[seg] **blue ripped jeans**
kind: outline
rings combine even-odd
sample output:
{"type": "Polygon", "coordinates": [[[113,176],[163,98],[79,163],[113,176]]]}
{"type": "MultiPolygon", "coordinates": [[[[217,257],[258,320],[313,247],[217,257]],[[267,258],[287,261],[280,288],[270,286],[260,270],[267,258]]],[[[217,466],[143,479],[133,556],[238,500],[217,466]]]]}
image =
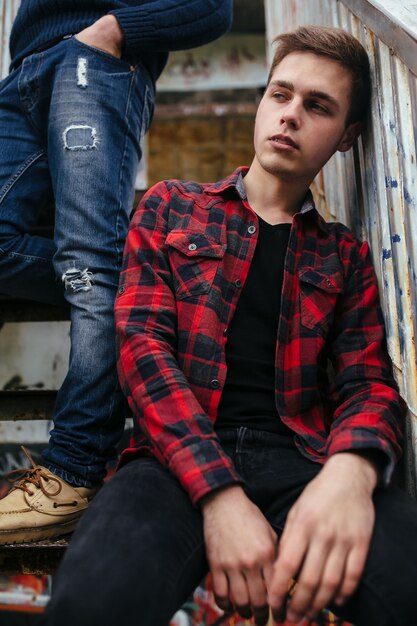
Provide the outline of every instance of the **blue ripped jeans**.
{"type": "Polygon", "coordinates": [[[72,484],[92,486],[103,478],[107,461],[111,458],[124,426],[124,402],[117,378],[113,308],[130,212],[134,199],[134,182],[140,157],[140,138],[149,126],[154,100],[154,88],[147,72],[140,64],[132,68],[129,63],[86,45],[73,37],[64,40],[47,50],[30,56],[0,84],[0,292],[58,305],[69,304],[71,314],[71,346],[68,373],[58,393],[50,442],[44,453],[44,465],[72,484]],[[29,234],[44,206],[52,201],[55,206],[55,227],[53,240],[29,234]]]}

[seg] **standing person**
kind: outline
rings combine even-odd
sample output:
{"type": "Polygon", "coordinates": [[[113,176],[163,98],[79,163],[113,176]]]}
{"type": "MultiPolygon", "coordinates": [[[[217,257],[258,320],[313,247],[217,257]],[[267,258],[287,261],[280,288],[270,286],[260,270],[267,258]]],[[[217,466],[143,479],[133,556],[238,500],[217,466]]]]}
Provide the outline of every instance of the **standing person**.
{"type": "Polygon", "coordinates": [[[357,626],[410,626],[417,613],[417,504],[389,483],[400,446],[404,407],[392,376],[374,274],[366,243],[360,243],[344,225],[325,222],[316,210],[308,185],[335,151],[348,151],[358,135],[369,103],[369,64],[366,52],[353,36],[334,28],[306,27],[280,36],[266,91],[257,110],[254,137],[255,156],[250,167],[239,167],[231,176],[213,185],[168,180],[155,186],[141,202],[130,228],[116,309],[121,384],[136,418],[136,430],[120,470],[100,491],[77,529],[56,578],[51,603],[42,622],[45,626],[91,625],[164,626],[210,568],[217,604],[265,625],[271,606],[277,622],[314,618],[327,605],[357,626]],[[293,576],[299,583],[289,603],[287,592],[293,576]]]}
{"type": "Polygon", "coordinates": [[[149,126],[153,114],[155,82],[166,64],[169,51],[199,46],[220,36],[231,26],[232,0],[22,0],[10,37],[11,72],[0,88],[0,292],[60,305],[69,304],[71,313],[71,348],[68,373],[58,393],[54,415],[54,428],[41,465],[30,468],[0,503],[0,544],[37,540],[70,532],[105,476],[106,463],[113,457],[124,426],[124,400],[117,380],[113,306],[134,192],[134,183],[141,154],[140,141],[149,126]],[[52,197],[55,205],[54,241],[29,234],[42,208],[52,197]]]}

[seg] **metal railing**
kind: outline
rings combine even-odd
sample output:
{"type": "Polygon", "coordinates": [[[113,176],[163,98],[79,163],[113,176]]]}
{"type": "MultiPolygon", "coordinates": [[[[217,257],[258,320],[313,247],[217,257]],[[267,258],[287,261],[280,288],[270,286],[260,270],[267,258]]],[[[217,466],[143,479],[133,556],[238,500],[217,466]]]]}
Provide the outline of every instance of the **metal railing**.
{"type": "MultiPolygon", "coordinates": [[[[281,32],[292,30],[301,24],[318,24],[339,26],[354,34],[366,48],[370,58],[373,80],[372,113],[366,130],[355,148],[348,153],[337,153],[315,180],[314,190],[319,209],[327,219],[335,219],[349,225],[360,237],[369,240],[378,277],[387,331],[388,346],[400,388],[409,408],[406,453],[407,485],[409,492],[416,496],[417,454],[417,360],[415,340],[417,327],[417,152],[416,140],[417,118],[417,2],[406,0],[400,4],[391,0],[265,0],[268,44],[281,32]]],[[[269,44],[269,55],[274,51],[269,44]]]]}

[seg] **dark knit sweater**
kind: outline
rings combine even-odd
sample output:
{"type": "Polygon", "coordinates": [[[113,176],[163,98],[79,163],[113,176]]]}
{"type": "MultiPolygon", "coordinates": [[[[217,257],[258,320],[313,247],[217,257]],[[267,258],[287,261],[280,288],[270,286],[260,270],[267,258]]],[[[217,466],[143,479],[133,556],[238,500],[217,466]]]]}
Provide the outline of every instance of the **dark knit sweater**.
{"type": "Polygon", "coordinates": [[[119,23],[124,35],[124,45],[126,54],[130,60],[141,60],[148,69],[152,78],[156,80],[166,63],[169,51],[196,47],[218,38],[230,27],[232,15],[232,0],[39,0],[22,0],[10,37],[11,67],[16,67],[22,59],[48,43],[66,35],[77,33],[108,13],[114,14],[119,23]]]}

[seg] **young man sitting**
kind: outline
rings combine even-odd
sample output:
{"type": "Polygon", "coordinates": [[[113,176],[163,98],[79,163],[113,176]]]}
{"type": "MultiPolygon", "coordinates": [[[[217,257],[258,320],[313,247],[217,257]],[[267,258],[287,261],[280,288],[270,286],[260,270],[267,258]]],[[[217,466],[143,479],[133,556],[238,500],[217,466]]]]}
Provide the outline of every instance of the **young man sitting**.
{"type": "Polygon", "coordinates": [[[375,279],[366,243],[359,243],[344,225],[325,222],[316,211],[308,186],[335,151],[347,151],[357,138],[369,103],[369,62],[363,47],[350,35],[336,28],[306,27],[280,36],[268,83],[256,116],[253,163],[215,184],[173,181],[156,184],[140,204],[130,228],[116,310],[122,385],[136,419],[136,430],[116,476],[102,489],[84,517],[61,566],[43,624],[164,626],[210,569],[218,605],[265,624],[271,607],[276,622],[314,617],[326,606],[358,626],[409,626],[417,616],[417,505],[389,483],[400,446],[404,406],[392,376],[375,279]],[[289,603],[287,593],[293,577],[299,582],[289,603]]]}

